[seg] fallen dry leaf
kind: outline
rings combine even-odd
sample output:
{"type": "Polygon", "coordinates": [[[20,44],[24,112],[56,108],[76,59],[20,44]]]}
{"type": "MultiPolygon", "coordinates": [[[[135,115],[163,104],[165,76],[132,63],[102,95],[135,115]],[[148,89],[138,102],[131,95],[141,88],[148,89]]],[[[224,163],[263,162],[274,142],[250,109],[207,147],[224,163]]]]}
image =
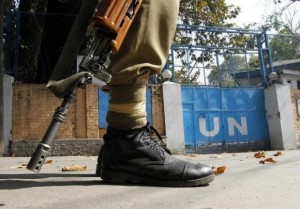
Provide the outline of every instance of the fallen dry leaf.
{"type": "Polygon", "coordinates": [[[12,167],[10,168],[26,168],[27,167],[27,163],[23,163],[19,162],[20,164],[20,165],[12,167]]]}
{"type": "Polygon", "coordinates": [[[49,160],[45,161],[45,164],[52,164],[53,162],[53,160],[49,160]]]}
{"type": "Polygon", "coordinates": [[[267,159],[259,161],[260,164],[270,163],[274,163],[278,162],[276,161],[272,158],[267,158],[267,159]]]}
{"type": "Polygon", "coordinates": [[[64,172],[73,171],[85,171],[87,167],[88,166],[83,166],[72,164],[73,165],[66,166],[62,168],[63,173],[64,172]]]}
{"type": "Polygon", "coordinates": [[[222,166],[222,167],[213,168],[214,172],[215,175],[219,175],[224,173],[227,167],[226,166],[222,166]]]}
{"type": "Polygon", "coordinates": [[[255,159],[256,158],[262,158],[266,157],[266,156],[265,152],[261,151],[254,154],[255,159]]]}
{"type": "Polygon", "coordinates": [[[225,157],[221,154],[216,154],[218,155],[210,156],[210,158],[221,158],[225,157]]]}
{"type": "Polygon", "coordinates": [[[267,162],[274,163],[278,161],[273,160],[273,158],[268,158],[264,160],[267,162]]]}
{"type": "Polygon", "coordinates": [[[187,156],[192,157],[196,157],[198,155],[194,154],[190,154],[187,156]]]}
{"type": "Polygon", "coordinates": [[[272,156],[282,156],[283,155],[282,152],[279,151],[272,156]]]}

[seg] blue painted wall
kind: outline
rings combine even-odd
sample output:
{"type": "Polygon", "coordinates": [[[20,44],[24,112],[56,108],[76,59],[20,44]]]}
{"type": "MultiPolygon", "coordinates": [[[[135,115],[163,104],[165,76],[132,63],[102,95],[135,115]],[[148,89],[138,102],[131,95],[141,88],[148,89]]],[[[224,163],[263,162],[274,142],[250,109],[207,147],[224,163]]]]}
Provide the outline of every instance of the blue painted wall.
{"type": "Polygon", "coordinates": [[[216,143],[240,142],[257,141],[265,141],[269,140],[268,127],[266,117],[266,112],[264,102],[264,92],[263,88],[216,88],[202,87],[182,86],[182,96],[184,120],[185,142],[187,146],[196,148],[199,146],[216,143]]]}

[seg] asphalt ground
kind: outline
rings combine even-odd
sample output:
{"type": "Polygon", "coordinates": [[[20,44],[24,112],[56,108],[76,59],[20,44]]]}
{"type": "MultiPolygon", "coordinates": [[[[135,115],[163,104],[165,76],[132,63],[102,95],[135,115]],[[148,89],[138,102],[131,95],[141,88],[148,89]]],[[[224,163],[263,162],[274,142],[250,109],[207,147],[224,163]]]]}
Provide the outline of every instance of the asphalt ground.
{"type": "Polygon", "coordinates": [[[95,174],[97,156],[55,157],[47,157],[48,163],[44,165],[40,173],[37,174],[25,169],[30,157],[0,157],[0,209],[69,209],[95,209],[99,208],[108,209],[142,209],[154,208],[159,209],[195,209],[300,209],[300,149],[292,151],[282,151],[280,156],[273,156],[278,151],[267,151],[265,158],[254,158],[255,152],[232,153],[197,155],[196,154],[175,156],[181,159],[197,163],[204,163],[218,168],[225,166],[226,168],[223,174],[216,175],[215,179],[209,186],[188,188],[176,188],[135,185],[113,185],[104,183],[95,174]],[[84,170],[63,172],[63,168],[72,164],[77,165],[84,170]],[[259,163],[271,157],[275,162],[259,163]]]}

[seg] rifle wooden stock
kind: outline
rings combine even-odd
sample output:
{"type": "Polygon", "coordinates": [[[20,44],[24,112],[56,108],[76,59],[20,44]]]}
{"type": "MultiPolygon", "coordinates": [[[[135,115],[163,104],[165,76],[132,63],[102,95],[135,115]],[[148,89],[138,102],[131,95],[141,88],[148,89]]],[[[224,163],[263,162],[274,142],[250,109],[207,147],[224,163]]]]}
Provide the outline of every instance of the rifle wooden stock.
{"type": "Polygon", "coordinates": [[[97,10],[95,14],[91,20],[91,25],[94,27],[99,27],[104,28],[110,32],[115,33],[115,37],[111,43],[112,49],[114,53],[118,51],[131,25],[141,5],[143,0],[102,0],[98,6],[97,5],[97,10]]]}

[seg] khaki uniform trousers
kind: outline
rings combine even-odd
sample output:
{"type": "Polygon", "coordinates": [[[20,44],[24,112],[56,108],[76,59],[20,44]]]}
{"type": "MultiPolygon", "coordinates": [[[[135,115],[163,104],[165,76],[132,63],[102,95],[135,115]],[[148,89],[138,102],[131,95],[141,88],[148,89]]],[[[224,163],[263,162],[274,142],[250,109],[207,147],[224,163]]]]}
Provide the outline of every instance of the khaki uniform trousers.
{"type": "Polygon", "coordinates": [[[146,86],[150,76],[159,73],[163,68],[173,40],[175,32],[179,7],[179,0],[144,0],[138,13],[122,44],[118,53],[111,56],[111,63],[108,70],[112,77],[110,84],[110,91],[109,110],[106,118],[109,126],[118,129],[126,130],[138,128],[145,126],[147,122],[146,119],[145,102],[146,98],[146,86]]]}

